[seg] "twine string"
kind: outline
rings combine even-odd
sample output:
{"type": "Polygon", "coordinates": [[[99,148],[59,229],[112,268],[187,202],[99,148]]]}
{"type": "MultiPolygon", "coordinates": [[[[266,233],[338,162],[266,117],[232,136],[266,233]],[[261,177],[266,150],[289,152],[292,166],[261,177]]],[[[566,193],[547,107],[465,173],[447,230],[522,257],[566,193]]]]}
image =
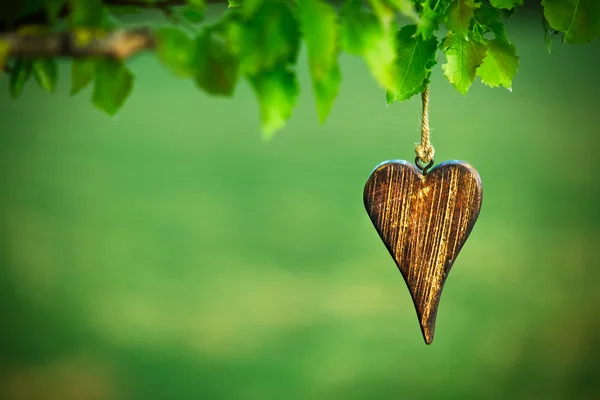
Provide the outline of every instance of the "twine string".
{"type": "Polygon", "coordinates": [[[429,86],[427,85],[422,93],[422,115],[421,138],[421,142],[416,145],[415,149],[415,153],[422,163],[426,164],[433,160],[435,152],[434,148],[431,144],[430,137],[430,131],[428,114],[429,112],[429,86]]]}

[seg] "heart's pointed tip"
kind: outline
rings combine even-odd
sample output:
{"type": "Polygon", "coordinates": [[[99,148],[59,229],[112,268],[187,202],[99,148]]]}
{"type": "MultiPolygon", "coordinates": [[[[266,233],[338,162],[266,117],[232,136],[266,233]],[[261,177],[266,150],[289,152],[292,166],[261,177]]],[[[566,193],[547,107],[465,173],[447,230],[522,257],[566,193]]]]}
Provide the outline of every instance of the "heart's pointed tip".
{"type": "Polygon", "coordinates": [[[429,318],[423,319],[420,320],[420,325],[424,340],[427,345],[433,344],[432,343],[434,338],[435,324],[435,315],[433,318],[429,318]]]}
{"type": "Polygon", "coordinates": [[[428,326],[424,324],[422,326],[422,331],[425,342],[427,345],[431,345],[433,341],[434,337],[434,334],[433,329],[428,326]]]}

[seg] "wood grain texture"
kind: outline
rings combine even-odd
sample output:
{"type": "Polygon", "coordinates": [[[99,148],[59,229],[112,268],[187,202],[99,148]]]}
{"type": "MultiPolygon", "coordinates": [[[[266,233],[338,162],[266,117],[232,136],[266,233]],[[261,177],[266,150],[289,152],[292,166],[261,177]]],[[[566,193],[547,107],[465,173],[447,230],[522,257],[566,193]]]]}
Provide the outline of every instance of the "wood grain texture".
{"type": "Polygon", "coordinates": [[[401,272],[409,289],[417,312],[425,342],[430,345],[433,340],[436,316],[442,289],[452,265],[474,226],[480,212],[483,191],[479,175],[475,169],[465,162],[453,160],[439,164],[424,175],[415,165],[401,160],[383,162],[375,168],[365,185],[364,194],[364,205],[375,227],[401,272]]]}

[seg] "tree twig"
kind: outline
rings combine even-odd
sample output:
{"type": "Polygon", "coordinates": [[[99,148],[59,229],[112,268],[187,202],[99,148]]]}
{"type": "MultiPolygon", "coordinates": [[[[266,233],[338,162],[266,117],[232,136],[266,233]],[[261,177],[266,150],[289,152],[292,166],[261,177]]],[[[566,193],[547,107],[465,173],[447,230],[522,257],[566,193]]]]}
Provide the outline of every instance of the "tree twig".
{"type": "MultiPolygon", "coordinates": [[[[106,56],[118,59],[125,59],[145,49],[151,49],[155,47],[155,38],[149,28],[137,28],[139,29],[120,30],[105,32],[87,30],[42,33],[36,34],[24,34],[11,31],[0,33],[0,40],[8,44],[9,51],[7,56],[32,57],[54,57],[59,56],[72,57],[106,56]]],[[[147,9],[157,9],[162,11],[172,23],[177,23],[175,17],[169,8],[187,4],[187,0],[166,0],[150,3],[145,0],[103,0],[104,6],[129,6],[147,9]]],[[[43,25],[47,22],[43,13],[33,15],[22,21],[16,21],[17,28],[21,23],[30,24],[37,22],[43,25]]],[[[206,3],[216,4],[220,3],[227,4],[227,0],[207,0],[206,3]]],[[[58,13],[62,17],[68,15],[68,4],[58,13]]]]}
{"type": "MultiPolygon", "coordinates": [[[[166,0],[154,2],[151,3],[145,0],[103,0],[103,4],[107,6],[130,6],[142,8],[159,8],[181,6],[187,4],[187,0],[166,0]]],[[[228,0],[207,0],[206,3],[227,3],[228,0]]]]}
{"type": "MultiPolygon", "coordinates": [[[[50,23],[47,13],[43,8],[27,15],[11,21],[5,14],[0,19],[0,32],[9,32],[15,30],[20,26],[25,25],[46,25],[50,23]]],[[[117,7],[121,6],[128,7],[136,7],[142,9],[163,9],[171,7],[183,6],[189,3],[187,0],[164,0],[150,3],[146,0],[102,0],[103,5],[109,7],[117,7]]],[[[70,11],[69,3],[65,3],[61,9],[57,13],[58,18],[63,18],[69,15],[70,11]]],[[[229,0],[205,0],[205,4],[227,4],[229,0]]],[[[4,9],[0,7],[0,12],[4,9]]]]}
{"type": "Polygon", "coordinates": [[[57,56],[78,57],[101,56],[123,59],[127,58],[143,50],[154,48],[156,43],[155,38],[150,29],[144,27],[127,30],[120,30],[107,32],[87,30],[28,35],[9,33],[0,35],[0,40],[5,41],[9,47],[9,55],[24,57],[53,57],[57,56]]]}

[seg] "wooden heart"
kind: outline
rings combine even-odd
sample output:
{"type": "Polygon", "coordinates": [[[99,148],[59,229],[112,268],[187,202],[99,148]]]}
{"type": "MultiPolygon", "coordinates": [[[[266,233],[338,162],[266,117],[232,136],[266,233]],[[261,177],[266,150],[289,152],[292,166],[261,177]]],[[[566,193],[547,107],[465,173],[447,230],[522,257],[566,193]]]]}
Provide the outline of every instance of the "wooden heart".
{"type": "Polygon", "coordinates": [[[465,162],[453,160],[442,163],[423,175],[415,165],[401,160],[385,161],[376,167],[367,181],[364,191],[364,205],[375,227],[401,272],[409,289],[417,312],[425,342],[430,345],[433,340],[435,323],[439,301],[444,284],[452,265],[476,222],[482,204],[482,187],[479,175],[475,169],[465,162]]]}

